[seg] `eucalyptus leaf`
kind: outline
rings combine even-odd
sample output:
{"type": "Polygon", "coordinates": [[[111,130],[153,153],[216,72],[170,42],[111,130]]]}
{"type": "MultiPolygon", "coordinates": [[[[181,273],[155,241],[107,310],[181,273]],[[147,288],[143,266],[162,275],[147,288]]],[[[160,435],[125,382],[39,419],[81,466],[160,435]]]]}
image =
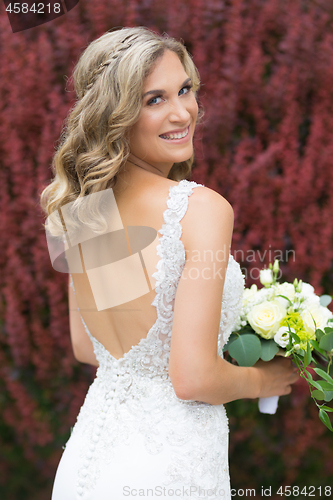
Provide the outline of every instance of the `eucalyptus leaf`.
{"type": "Polygon", "coordinates": [[[247,325],[237,332],[241,334],[249,333],[254,334],[254,330],[250,327],[248,326],[250,325],[247,325]]]}
{"type": "Polygon", "coordinates": [[[223,352],[227,351],[232,342],[238,338],[238,336],[239,335],[232,333],[229,338],[227,342],[224,344],[223,348],[223,352]]]}
{"type": "Polygon", "coordinates": [[[329,333],[329,334],[323,336],[320,341],[319,346],[320,348],[325,350],[327,351],[331,351],[333,348],[333,333],[329,333]]]}
{"type": "Polygon", "coordinates": [[[229,353],[237,362],[241,366],[252,366],[259,360],[261,352],[261,344],[259,339],[257,335],[253,334],[242,334],[230,344],[228,349],[229,353]]]}
{"type": "Polygon", "coordinates": [[[323,294],[325,295],[320,296],[320,305],[326,307],[331,303],[332,299],[333,298],[329,295],[323,294]]]}
{"type": "Polygon", "coordinates": [[[269,361],[274,358],[274,357],[279,350],[279,347],[273,339],[268,340],[262,339],[260,339],[261,345],[261,353],[260,358],[264,361],[269,361]]]}

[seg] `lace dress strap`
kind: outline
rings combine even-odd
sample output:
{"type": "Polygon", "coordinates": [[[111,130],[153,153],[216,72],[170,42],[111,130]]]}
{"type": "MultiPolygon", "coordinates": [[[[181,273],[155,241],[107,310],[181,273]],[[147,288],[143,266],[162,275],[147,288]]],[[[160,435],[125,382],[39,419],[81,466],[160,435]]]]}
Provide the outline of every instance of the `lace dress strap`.
{"type": "Polygon", "coordinates": [[[194,181],[190,181],[183,179],[177,185],[169,187],[169,197],[167,201],[168,209],[164,213],[164,219],[167,224],[173,225],[174,223],[179,224],[181,220],[184,216],[187,210],[188,206],[188,200],[189,196],[193,193],[193,188],[201,186],[202,187],[206,187],[202,184],[199,184],[194,181]]]}
{"type": "MultiPolygon", "coordinates": [[[[160,324],[158,335],[159,339],[162,340],[163,350],[169,351],[170,345],[163,336],[163,331],[169,338],[171,337],[173,313],[175,297],[178,284],[185,262],[185,248],[181,240],[182,230],[181,221],[187,210],[189,201],[189,197],[193,192],[193,188],[199,186],[205,187],[195,182],[184,179],[177,185],[169,187],[169,196],[167,200],[167,209],[163,212],[164,223],[159,231],[161,235],[157,249],[157,253],[160,259],[156,265],[157,271],[152,275],[156,280],[156,294],[152,304],[157,309],[157,320],[160,324]]],[[[169,360],[165,360],[165,364],[169,360]]]]}

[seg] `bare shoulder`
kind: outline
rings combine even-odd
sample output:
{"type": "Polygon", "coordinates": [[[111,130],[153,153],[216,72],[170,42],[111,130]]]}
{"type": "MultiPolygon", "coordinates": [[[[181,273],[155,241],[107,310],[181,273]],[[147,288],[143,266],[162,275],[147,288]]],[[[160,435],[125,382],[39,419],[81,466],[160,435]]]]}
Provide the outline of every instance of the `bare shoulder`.
{"type": "Polygon", "coordinates": [[[194,200],[191,207],[192,211],[198,210],[200,206],[200,210],[204,210],[208,212],[216,210],[220,213],[233,214],[233,209],[230,203],[221,195],[217,192],[205,186],[198,186],[193,189],[193,193],[191,196],[194,200]]]}
{"type": "Polygon", "coordinates": [[[201,237],[205,234],[207,237],[213,233],[225,232],[226,224],[228,227],[233,226],[234,218],[234,212],[230,203],[221,195],[215,191],[205,186],[198,186],[193,189],[193,192],[189,199],[188,209],[182,221],[183,234],[182,238],[185,248],[189,248],[195,235],[199,230],[201,237]]]}

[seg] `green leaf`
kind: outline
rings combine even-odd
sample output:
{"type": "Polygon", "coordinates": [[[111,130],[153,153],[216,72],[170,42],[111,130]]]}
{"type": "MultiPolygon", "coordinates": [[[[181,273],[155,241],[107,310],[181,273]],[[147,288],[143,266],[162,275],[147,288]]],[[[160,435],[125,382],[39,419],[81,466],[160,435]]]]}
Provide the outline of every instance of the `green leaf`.
{"type": "Polygon", "coordinates": [[[290,332],[290,335],[296,344],[299,344],[301,342],[299,336],[296,334],[292,332],[290,332]]]}
{"type": "Polygon", "coordinates": [[[308,383],[312,386],[319,390],[319,391],[323,392],[323,390],[320,384],[316,381],[315,381],[311,378],[312,379],[308,379],[308,383]]]}
{"type": "Polygon", "coordinates": [[[258,360],[260,356],[261,352],[261,344],[259,339],[257,335],[253,334],[242,334],[230,344],[229,349],[229,353],[237,362],[241,366],[253,366],[258,360]]]}
{"type": "MultiPolygon", "coordinates": [[[[325,334],[321,329],[316,329],[315,334],[317,340],[320,341],[321,339],[325,334]]],[[[331,332],[327,332],[325,333],[329,333],[331,332]]]]}
{"type": "Polygon", "coordinates": [[[322,390],[327,391],[333,391],[333,384],[325,380],[317,380],[316,382],[319,384],[322,389],[322,390]]]}
{"type": "Polygon", "coordinates": [[[273,339],[270,340],[260,339],[261,345],[261,353],[260,358],[264,361],[269,361],[274,358],[275,354],[279,351],[279,347],[273,339]]]}
{"type": "Polygon", "coordinates": [[[325,395],[324,401],[325,400],[326,402],[330,402],[333,398],[333,391],[324,391],[325,395]]]}
{"type": "Polygon", "coordinates": [[[321,369],[319,368],[314,368],[314,370],[317,374],[318,375],[322,378],[333,384],[333,378],[327,373],[321,369]]]}
{"type": "Polygon", "coordinates": [[[330,390],[326,390],[326,387],[322,385],[328,382],[322,381],[313,381],[311,377],[311,381],[309,378],[308,381],[309,385],[311,385],[317,389],[317,391],[312,391],[312,395],[313,394],[315,398],[324,400],[327,402],[331,401],[333,398],[333,391],[330,390]],[[318,397],[322,395],[323,393],[325,397],[318,397]],[[316,394],[319,394],[317,398],[316,394]]]}
{"type": "Polygon", "coordinates": [[[311,363],[312,359],[312,355],[310,345],[308,339],[307,342],[307,349],[305,353],[304,360],[304,368],[305,368],[311,363]]]}
{"type": "Polygon", "coordinates": [[[325,405],[322,405],[321,408],[326,411],[331,412],[333,412],[333,408],[331,408],[325,405]]]}
{"type": "Polygon", "coordinates": [[[320,305],[326,307],[331,303],[332,299],[333,298],[329,295],[323,294],[325,295],[320,296],[320,305]]]}
{"type": "Polygon", "coordinates": [[[324,335],[321,339],[319,345],[320,348],[325,350],[327,351],[331,351],[333,348],[333,333],[329,333],[331,334],[324,335]]]}
{"type": "Polygon", "coordinates": [[[333,328],[331,327],[326,327],[324,328],[325,334],[333,333],[333,328]]]}
{"type": "Polygon", "coordinates": [[[319,417],[324,424],[329,430],[333,432],[333,429],[329,418],[325,410],[321,409],[319,411],[319,417]]]}
{"type": "Polygon", "coordinates": [[[312,396],[316,399],[321,400],[325,400],[325,396],[324,392],[318,390],[314,390],[311,392],[311,396],[312,396]]]}
{"type": "Polygon", "coordinates": [[[313,346],[315,350],[324,355],[326,354],[326,351],[322,349],[319,348],[319,344],[318,342],[311,339],[310,338],[310,342],[312,346],[313,346]]]}

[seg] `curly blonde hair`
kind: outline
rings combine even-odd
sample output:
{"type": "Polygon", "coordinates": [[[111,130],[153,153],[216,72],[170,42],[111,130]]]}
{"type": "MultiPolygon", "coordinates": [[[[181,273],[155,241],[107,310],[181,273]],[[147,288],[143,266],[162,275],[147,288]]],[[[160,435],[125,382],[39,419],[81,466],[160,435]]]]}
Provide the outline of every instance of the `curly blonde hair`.
{"type": "MultiPolygon", "coordinates": [[[[55,237],[61,236],[70,229],[75,231],[83,223],[96,232],[103,232],[107,225],[101,213],[89,201],[87,211],[86,195],[98,192],[116,186],[117,176],[125,164],[130,153],[128,138],[128,132],[138,119],[142,105],[143,84],[157,60],[168,50],[175,52],[192,81],[193,91],[196,96],[200,85],[199,73],[184,45],[168,35],[159,35],[144,27],[135,27],[109,31],[89,44],[80,57],[73,71],[74,88],[78,98],[66,119],[51,166],[54,177],[51,182],[42,192],[40,196],[41,207],[48,217],[47,229],[55,237]],[[71,202],[71,220],[64,225],[60,208],[71,202]]],[[[187,177],[191,170],[194,156],[186,161],[174,164],[167,178],[178,181],[187,177]]]]}

